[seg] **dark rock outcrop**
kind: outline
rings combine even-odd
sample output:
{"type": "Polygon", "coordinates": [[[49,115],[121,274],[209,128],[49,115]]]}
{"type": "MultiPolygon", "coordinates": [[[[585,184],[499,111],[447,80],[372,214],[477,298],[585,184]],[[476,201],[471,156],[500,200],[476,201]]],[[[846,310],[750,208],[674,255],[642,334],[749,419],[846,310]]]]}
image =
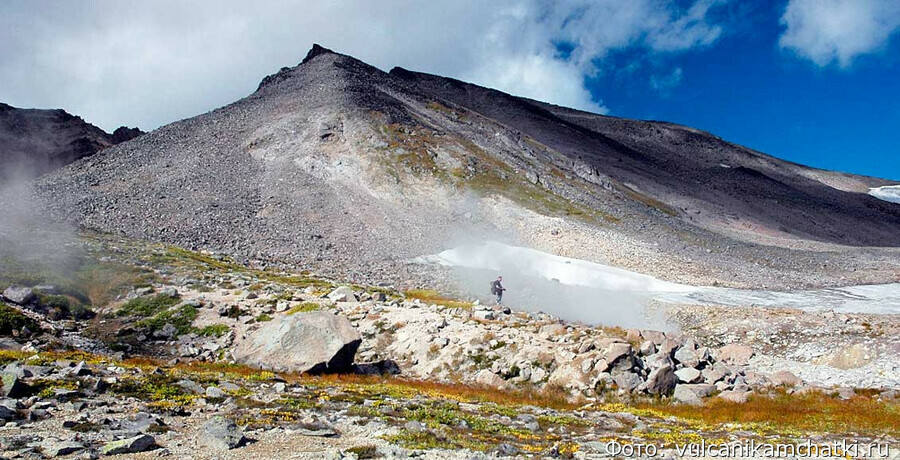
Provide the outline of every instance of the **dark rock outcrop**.
{"type": "Polygon", "coordinates": [[[0,183],[20,176],[28,178],[48,172],[143,134],[139,128],[120,127],[110,134],[61,109],[53,110],[23,109],[0,103],[0,167],[0,183]]]}

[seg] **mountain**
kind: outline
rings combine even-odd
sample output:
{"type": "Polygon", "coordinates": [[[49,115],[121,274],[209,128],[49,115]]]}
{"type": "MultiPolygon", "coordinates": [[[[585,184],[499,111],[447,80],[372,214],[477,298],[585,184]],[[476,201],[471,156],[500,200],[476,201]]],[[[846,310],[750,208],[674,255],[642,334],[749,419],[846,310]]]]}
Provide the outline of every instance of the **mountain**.
{"type": "Polygon", "coordinates": [[[120,127],[110,134],[61,109],[55,110],[21,109],[0,102],[0,163],[3,167],[0,171],[0,183],[17,175],[29,176],[45,173],[96,153],[101,150],[126,141],[143,134],[138,128],[120,127]]]}
{"type": "Polygon", "coordinates": [[[214,111],[174,123],[74,163],[42,178],[35,189],[51,214],[87,228],[196,248],[227,252],[244,260],[297,264],[350,279],[403,280],[420,270],[405,260],[466,241],[492,239],[511,241],[564,255],[609,263],[685,282],[789,287],[888,280],[896,266],[896,247],[900,246],[900,206],[866,195],[869,188],[888,184],[886,180],[813,169],[778,159],[723,140],[711,134],[671,123],[620,119],[554,106],[447,78],[396,68],[387,73],[360,61],[315,45],[299,65],[265,77],[252,95],[214,111]]]}

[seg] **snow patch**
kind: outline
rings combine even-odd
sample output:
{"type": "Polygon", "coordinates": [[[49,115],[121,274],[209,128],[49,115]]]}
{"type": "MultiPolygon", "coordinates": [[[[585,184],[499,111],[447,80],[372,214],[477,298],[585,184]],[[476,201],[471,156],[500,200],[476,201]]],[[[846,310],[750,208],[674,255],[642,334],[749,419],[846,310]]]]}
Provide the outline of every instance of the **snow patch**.
{"type": "Polygon", "coordinates": [[[884,201],[900,204],[900,185],[893,185],[891,186],[885,186],[873,188],[870,188],[868,194],[874,197],[884,201]]]}
{"type": "Polygon", "coordinates": [[[900,314],[900,283],[780,292],[775,291],[693,286],[669,282],[647,275],[588,261],[558,256],[532,249],[495,242],[462,246],[414,259],[417,263],[436,264],[453,268],[458,280],[474,296],[485,296],[494,277],[501,274],[508,289],[503,301],[522,309],[539,309],[570,321],[631,327],[665,327],[661,317],[647,318],[646,307],[652,301],[681,304],[777,308],[787,307],[810,311],[826,311],[885,314],[900,314]]]}

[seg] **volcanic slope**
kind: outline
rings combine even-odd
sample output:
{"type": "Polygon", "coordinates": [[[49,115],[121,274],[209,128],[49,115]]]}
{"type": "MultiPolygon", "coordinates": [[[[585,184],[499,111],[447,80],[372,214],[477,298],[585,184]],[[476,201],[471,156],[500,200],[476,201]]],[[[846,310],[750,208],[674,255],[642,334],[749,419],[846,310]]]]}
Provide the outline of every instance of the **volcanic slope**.
{"type": "Polygon", "coordinates": [[[900,206],[865,195],[868,187],[888,184],[884,180],[816,170],[778,160],[693,129],[665,123],[617,119],[553,106],[446,78],[396,69],[389,73],[315,45],[300,65],[266,77],[253,94],[220,109],[172,124],[78,162],[44,177],[35,188],[51,212],[83,227],[185,246],[226,252],[246,260],[292,263],[352,279],[397,281],[411,275],[403,272],[405,259],[441,250],[457,242],[490,239],[517,241],[565,255],[612,263],[671,279],[739,285],[805,285],[885,281],[900,242],[900,206]]]}

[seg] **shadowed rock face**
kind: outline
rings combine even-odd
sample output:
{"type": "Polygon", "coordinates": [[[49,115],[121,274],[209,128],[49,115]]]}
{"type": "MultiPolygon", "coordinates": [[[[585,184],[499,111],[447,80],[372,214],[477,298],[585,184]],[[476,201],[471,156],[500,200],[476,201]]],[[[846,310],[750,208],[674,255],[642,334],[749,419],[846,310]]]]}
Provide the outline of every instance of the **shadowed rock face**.
{"type": "Polygon", "coordinates": [[[143,133],[138,128],[119,127],[113,134],[109,134],[77,117],[61,110],[19,109],[0,102],[0,182],[11,179],[16,175],[27,177],[43,174],[98,152],[113,145],[129,140],[143,133]]]}
{"type": "MultiPolygon", "coordinates": [[[[266,76],[252,95],[211,112],[177,122],[44,176],[35,189],[51,213],[84,227],[183,246],[224,251],[240,258],[289,262],[348,280],[407,280],[405,259],[444,250],[460,238],[539,241],[550,231],[527,227],[535,212],[564,226],[615,233],[654,247],[664,260],[680,257],[691,270],[709,270],[711,277],[731,281],[753,270],[769,283],[782,277],[768,274],[773,258],[793,277],[825,266],[822,253],[793,250],[793,242],[824,242],[850,246],[900,247],[900,206],[867,195],[868,188],[888,184],[886,180],[812,169],[777,159],[690,128],[667,123],[619,119],[558,107],[446,78],[394,68],[389,74],[355,59],[315,45],[300,65],[266,76]],[[762,237],[777,241],[760,245],[762,237]]],[[[584,259],[595,258],[590,238],[569,253],[584,259]]]]}

